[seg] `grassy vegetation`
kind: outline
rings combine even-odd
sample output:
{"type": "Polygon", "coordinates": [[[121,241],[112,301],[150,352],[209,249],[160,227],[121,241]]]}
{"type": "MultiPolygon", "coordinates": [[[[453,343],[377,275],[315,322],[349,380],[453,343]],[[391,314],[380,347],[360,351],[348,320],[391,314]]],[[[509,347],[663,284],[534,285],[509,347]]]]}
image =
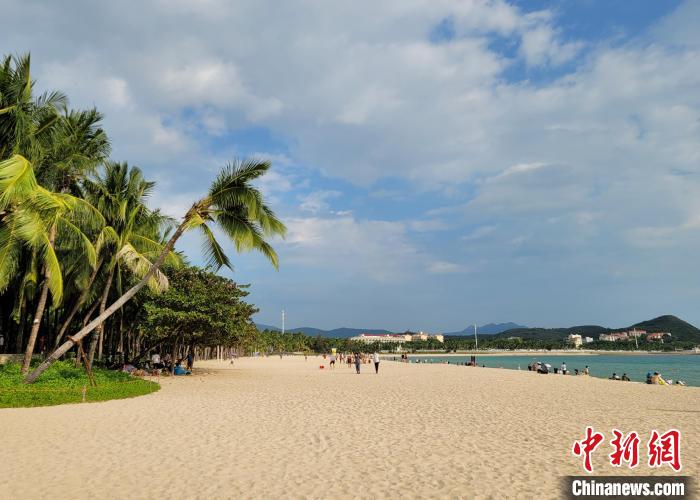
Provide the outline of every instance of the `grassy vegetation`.
{"type": "Polygon", "coordinates": [[[91,387],[84,369],[75,367],[73,363],[68,361],[60,361],[51,366],[36,383],[29,385],[23,384],[19,364],[0,365],[0,408],[46,406],[82,402],[83,398],[82,392],[83,386],[87,387],[85,402],[92,402],[133,397],[148,394],[161,389],[159,384],[132,377],[125,373],[96,368],[93,372],[98,387],[91,387]]]}

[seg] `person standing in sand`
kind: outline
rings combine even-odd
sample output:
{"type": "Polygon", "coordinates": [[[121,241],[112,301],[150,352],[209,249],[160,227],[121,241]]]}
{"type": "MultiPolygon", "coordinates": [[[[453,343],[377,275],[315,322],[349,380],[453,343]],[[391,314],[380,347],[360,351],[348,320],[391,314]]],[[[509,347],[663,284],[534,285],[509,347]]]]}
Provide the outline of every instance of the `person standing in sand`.
{"type": "Polygon", "coordinates": [[[376,352],[373,354],[373,358],[375,369],[375,374],[378,374],[379,365],[380,361],[380,357],[378,352],[376,352]]]}
{"type": "Polygon", "coordinates": [[[360,370],[361,360],[360,355],[359,353],[355,353],[354,357],[354,361],[357,375],[358,374],[360,374],[360,370]]]}

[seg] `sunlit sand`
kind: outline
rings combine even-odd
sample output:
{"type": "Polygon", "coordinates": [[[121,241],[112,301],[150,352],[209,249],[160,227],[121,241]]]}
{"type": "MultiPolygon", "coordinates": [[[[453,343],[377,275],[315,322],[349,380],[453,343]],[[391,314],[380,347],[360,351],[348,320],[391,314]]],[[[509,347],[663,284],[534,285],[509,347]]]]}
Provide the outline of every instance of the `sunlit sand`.
{"type": "MultiPolygon", "coordinates": [[[[612,427],[642,434],[641,464],[633,474],[671,474],[668,468],[652,470],[646,466],[645,440],[652,428],[664,431],[673,426],[681,430],[684,473],[696,476],[700,466],[700,388],[651,386],[572,376],[540,375],[531,372],[441,365],[407,365],[383,360],[378,376],[369,365],[363,365],[360,377],[344,364],[332,370],[318,368],[321,358],[241,359],[234,365],[214,361],[197,363],[197,375],[164,380],[161,392],[135,399],[55,407],[1,410],[3,469],[0,479],[0,496],[7,498],[222,498],[519,497],[557,498],[559,476],[582,473],[581,460],[571,454],[572,441],[582,438],[585,426],[592,425],[609,439],[612,427]]],[[[607,463],[608,447],[601,447],[594,456],[595,471],[602,474],[619,473],[607,463]]]]}

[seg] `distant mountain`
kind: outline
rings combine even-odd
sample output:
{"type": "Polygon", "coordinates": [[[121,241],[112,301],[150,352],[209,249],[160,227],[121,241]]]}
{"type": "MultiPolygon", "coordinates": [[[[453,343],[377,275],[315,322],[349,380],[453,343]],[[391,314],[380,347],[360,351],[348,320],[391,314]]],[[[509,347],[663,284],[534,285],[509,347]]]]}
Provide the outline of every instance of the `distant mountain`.
{"type": "Polygon", "coordinates": [[[643,329],[649,332],[670,332],[674,340],[687,341],[700,341],[700,330],[694,326],[675,316],[671,315],[664,315],[662,316],[635,324],[631,328],[643,329]]]}
{"type": "Polygon", "coordinates": [[[280,331],[281,329],[275,326],[259,323],[255,323],[256,326],[258,330],[262,331],[266,330],[275,331],[280,331]]]}
{"type": "Polygon", "coordinates": [[[320,329],[312,327],[300,327],[298,328],[290,329],[289,332],[294,333],[302,333],[308,336],[327,336],[327,331],[320,329]]]}
{"type": "Polygon", "coordinates": [[[595,325],[585,325],[566,328],[518,328],[505,331],[493,336],[497,338],[519,337],[525,340],[565,340],[571,333],[591,337],[597,340],[600,334],[605,333],[629,330],[635,328],[652,332],[670,332],[673,340],[700,342],[700,330],[694,326],[673,315],[665,315],[653,319],[637,323],[628,327],[613,329],[595,325]]]}
{"type": "MultiPolygon", "coordinates": [[[[325,330],[312,327],[300,327],[286,330],[291,333],[302,333],[305,335],[314,337],[319,336],[331,338],[347,338],[356,336],[362,333],[377,333],[382,334],[393,333],[383,329],[362,329],[342,327],[330,330],[325,330]]],[[[257,328],[261,330],[282,331],[279,327],[264,324],[256,323],[257,328]]]]}
{"type": "MultiPolygon", "coordinates": [[[[651,332],[670,332],[674,340],[700,342],[700,330],[694,326],[673,315],[665,315],[653,319],[634,324],[626,328],[613,329],[595,325],[583,325],[564,328],[531,328],[510,322],[495,324],[491,323],[478,327],[478,335],[489,335],[495,339],[513,337],[519,337],[525,340],[541,340],[548,341],[565,339],[571,334],[579,334],[597,339],[601,333],[629,330],[633,328],[641,329],[651,332]]],[[[393,333],[384,329],[362,329],[342,327],[330,330],[325,330],[312,327],[301,327],[287,330],[292,333],[302,333],[308,336],[319,336],[331,338],[348,338],[364,333],[375,333],[382,334],[393,333]]],[[[446,336],[459,337],[473,337],[473,327],[468,327],[459,332],[445,333],[446,336]]],[[[262,324],[255,324],[261,330],[267,330],[280,331],[278,327],[262,324]]]]}
{"type": "Polygon", "coordinates": [[[560,340],[564,340],[571,334],[578,334],[591,337],[597,340],[597,338],[601,333],[605,333],[609,331],[607,328],[595,325],[584,325],[567,328],[519,328],[507,330],[494,335],[493,338],[500,338],[519,337],[525,340],[541,340],[545,341],[560,340]]]}
{"type": "MultiPolygon", "coordinates": [[[[478,327],[477,332],[478,334],[487,335],[497,334],[512,329],[526,329],[528,327],[511,322],[505,323],[491,323],[484,325],[478,327]]],[[[473,335],[473,326],[470,326],[459,332],[455,332],[445,333],[446,336],[468,336],[473,335]]]]}

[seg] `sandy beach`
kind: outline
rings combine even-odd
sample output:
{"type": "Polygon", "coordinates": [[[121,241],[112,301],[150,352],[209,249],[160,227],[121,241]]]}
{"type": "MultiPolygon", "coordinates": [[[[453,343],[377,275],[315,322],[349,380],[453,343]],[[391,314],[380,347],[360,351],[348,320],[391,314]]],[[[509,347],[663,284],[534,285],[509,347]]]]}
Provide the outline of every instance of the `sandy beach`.
{"type": "Polygon", "coordinates": [[[378,377],[367,364],[359,377],[348,367],[319,370],[320,358],[241,359],[234,365],[214,361],[197,363],[196,375],[163,380],[162,391],[144,397],[100,403],[38,408],[1,410],[3,472],[0,476],[0,498],[375,498],[379,497],[522,498],[559,498],[559,476],[582,473],[581,459],[571,454],[572,441],[582,438],[587,424],[610,438],[612,428],[641,433],[640,466],[634,471],[615,469],[607,463],[608,443],[593,454],[596,474],[671,474],[667,466],[657,470],[647,468],[645,444],[652,428],[662,432],[674,426],[682,431],[683,474],[697,477],[700,465],[700,389],[624,383],[585,377],[544,376],[524,371],[382,362],[378,377]]]}

